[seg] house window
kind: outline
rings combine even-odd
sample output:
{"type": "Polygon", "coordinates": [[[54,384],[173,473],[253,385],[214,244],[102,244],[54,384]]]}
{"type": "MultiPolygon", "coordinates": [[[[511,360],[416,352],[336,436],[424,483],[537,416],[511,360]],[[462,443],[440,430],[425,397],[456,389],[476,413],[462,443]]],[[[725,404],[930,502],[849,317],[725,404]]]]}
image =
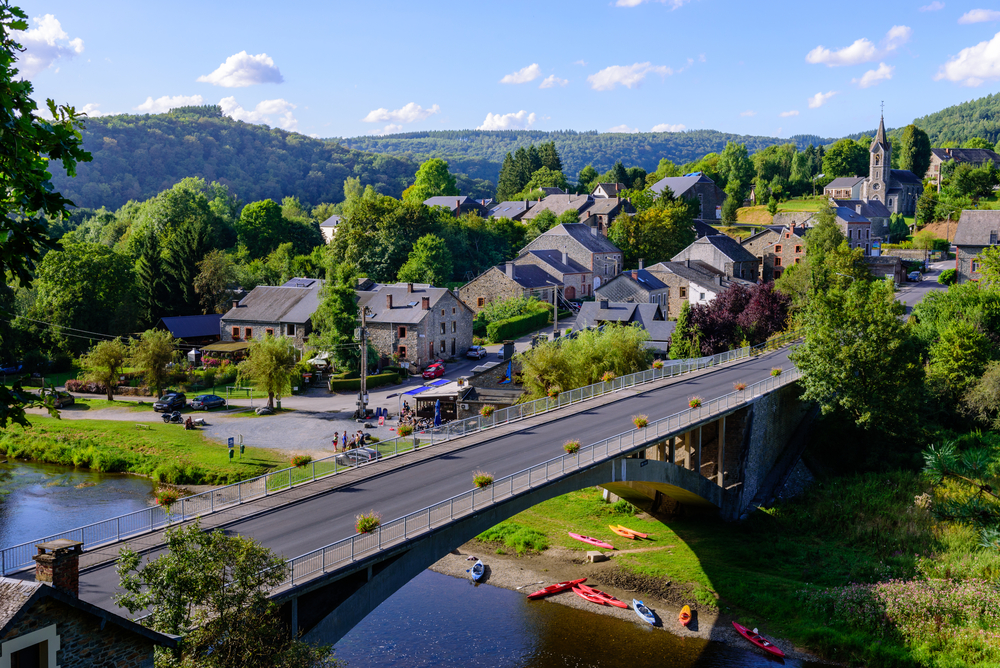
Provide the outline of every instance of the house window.
{"type": "Polygon", "coordinates": [[[782,266],[782,258],[780,257],[775,257],[774,260],[774,267],[778,267],[782,266]]]}
{"type": "Polygon", "coordinates": [[[972,273],[974,273],[978,271],[978,261],[976,260],[972,260],[971,263],[971,267],[970,269],[972,273]]]}
{"type": "Polygon", "coordinates": [[[795,253],[797,253],[797,254],[802,252],[802,247],[801,245],[797,245],[796,247],[795,245],[795,253]]]}
{"type": "Polygon", "coordinates": [[[53,624],[35,631],[20,635],[0,644],[0,652],[4,665],[13,668],[22,668],[46,666],[55,666],[57,653],[60,649],[60,637],[55,629],[57,625],[53,624]]]}
{"type": "Polygon", "coordinates": [[[441,315],[444,316],[445,316],[445,309],[442,309],[441,311],[441,315]]]}
{"type": "Polygon", "coordinates": [[[446,323],[442,323],[444,322],[440,323],[440,332],[441,334],[445,334],[446,332],[446,323]]]}
{"type": "Polygon", "coordinates": [[[679,297],[683,299],[688,297],[687,296],[687,288],[683,287],[679,287],[679,297]]]}
{"type": "Polygon", "coordinates": [[[477,301],[477,306],[481,308],[485,306],[485,301],[486,303],[485,297],[479,297],[477,301]]]}
{"type": "Polygon", "coordinates": [[[990,234],[990,245],[997,245],[998,241],[998,231],[991,231],[990,234]]]}
{"type": "Polygon", "coordinates": [[[781,253],[782,251],[782,246],[781,244],[777,244],[776,246],[775,244],[774,251],[776,253],[781,253]]]}
{"type": "Polygon", "coordinates": [[[252,339],[252,328],[248,327],[244,329],[246,341],[252,339]]]}
{"type": "Polygon", "coordinates": [[[790,232],[786,232],[785,234],[785,238],[787,239],[790,238],[791,235],[790,232]]]}
{"type": "Polygon", "coordinates": [[[866,240],[870,238],[870,229],[866,229],[865,232],[865,238],[866,240]]]}
{"type": "Polygon", "coordinates": [[[706,296],[706,293],[702,292],[700,292],[700,300],[704,301],[706,296]]]}
{"type": "Polygon", "coordinates": [[[402,339],[406,337],[407,333],[407,330],[405,326],[399,326],[397,332],[398,338],[402,339]]]}
{"type": "Polygon", "coordinates": [[[794,261],[795,264],[800,264],[801,259],[799,258],[795,258],[794,261]]]}
{"type": "Polygon", "coordinates": [[[286,334],[289,336],[294,336],[296,327],[294,324],[289,324],[287,325],[286,326],[286,334]]]}
{"type": "Polygon", "coordinates": [[[240,327],[232,327],[232,338],[237,341],[240,337],[240,327]]]}
{"type": "Polygon", "coordinates": [[[266,328],[265,331],[265,335],[275,336],[274,335],[274,329],[272,328],[266,328]]]}
{"type": "Polygon", "coordinates": [[[456,353],[456,339],[452,338],[451,341],[451,354],[453,357],[456,353]]]}
{"type": "Polygon", "coordinates": [[[457,309],[458,308],[454,307],[452,309],[452,313],[454,316],[457,312],[457,309]]]}
{"type": "Polygon", "coordinates": [[[441,339],[440,344],[440,352],[445,354],[446,350],[446,341],[441,339]]]}
{"type": "Polygon", "coordinates": [[[782,271],[783,271],[780,267],[776,267],[774,271],[774,278],[777,279],[782,275],[782,271]]]}
{"type": "Polygon", "coordinates": [[[888,197],[887,202],[888,207],[892,207],[893,203],[893,199],[888,197]]]}
{"type": "Polygon", "coordinates": [[[406,346],[402,345],[401,345],[397,347],[397,352],[400,359],[405,359],[407,355],[407,351],[406,346]]]}
{"type": "Polygon", "coordinates": [[[452,321],[451,325],[451,329],[452,333],[456,333],[457,331],[457,321],[452,321]]]}

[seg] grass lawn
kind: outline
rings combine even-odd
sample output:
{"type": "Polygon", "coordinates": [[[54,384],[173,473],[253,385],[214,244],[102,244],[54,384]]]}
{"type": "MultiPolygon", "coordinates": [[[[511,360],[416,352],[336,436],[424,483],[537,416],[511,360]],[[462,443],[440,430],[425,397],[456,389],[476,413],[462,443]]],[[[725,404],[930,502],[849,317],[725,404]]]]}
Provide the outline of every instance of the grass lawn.
{"type": "Polygon", "coordinates": [[[137,412],[152,412],[153,408],[153,398],[137,401],[109,401],[105,399],[94,398],[77,394],[75,396],[75,406],[65,410],[96,410],[108,408],[122,408],[137,412]]]}
{"type": "Polygon", "coordinates": [[[816,198],[802,199],[794,199],[780,203],[778,208],[779,212],[801,212],[818,211],[825,205],[827,200],[821,197],[816,198]]]}
{"type": "Polygon", "coordinates": [[[104,471],[128,472],[146,475],[161,481],[182,484],[219,484],[252,477],[273,468],[288,466],[283,453],[259,448],[247,447],[242,460],[237,459],[230,463],[226,446],[210,440],[197,431],[188,431],[177,425],[164,424],[158,421],[143,429],[132,422],[103,420],[59,420],[47,417],[32,416],[30,429],[12,426],[0,434],[0,452],[10,457],[91,468],[104,471]]]}

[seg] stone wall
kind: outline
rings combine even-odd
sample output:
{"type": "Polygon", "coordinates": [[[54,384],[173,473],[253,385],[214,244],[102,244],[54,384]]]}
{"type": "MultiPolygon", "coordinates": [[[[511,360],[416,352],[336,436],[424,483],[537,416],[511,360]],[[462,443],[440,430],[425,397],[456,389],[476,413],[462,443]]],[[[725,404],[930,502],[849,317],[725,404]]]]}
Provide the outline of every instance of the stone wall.
{"type": "Polygon", "coordinates": [[[978,256],[987,246],[958,246],[956,256],[957,282],[962,283],[980,279],[980,273],[978,270],[978,256]]]}
{"type": "MultiPolygon", "coordinates": [[[[401,355],[399,359],[421,367],[433,359],[462,356],[472,344],[473,311],[449,291],[427,310],[419,323],[368,323],[369,338],[375,348],[386,358],[398,353],[400,345],[405,347],[405,357],[401,355]],[[434,343],[434,352],[430,351],[430,343],[434,343]],[[405,329],[405,336],[400,337],[401,329],[405,329]]],[[[419,303],[411,310],[422,310],[419,303]]]]}
{"type": "Polygon", "coordinates": [[[55,624],[59,642],[57,661],[60,668],[89,668],[93,667],[124,668],[153,668],[153,643],[147,638],[127,631],[112,623],[105,623],[103,628],[99,617],[87,614],[62,602],[49,598],[41,601],[28,611],[8,633],[0,639],[1,643],[55,624]]]}
{"type": "Polygon", "coordinates": [[[238,326],[240,334],[239,340],[246,341],[246,328],[251,328],[251,339],[263,338],[272,329],[274,336],[285,335],[292,339],[296,348],[303,350],[307,337],[312,330],[311,322],[294,325],[295,333],[291,337],[287,333],[287,329],[290,325],[277,323],[264,323],[252,321],[232,320],[222,320],[221,342],[232,342],[236,340],[233,336],[233,328],[238,326]]]}
{"type": "Polygon", "coordinates": [[[894,257],[899,257],[905,260],[915,260],[928,263],[930,251],[919,249],[904,249],[890,248],[888,249],[883,249],[880,255],[894,257]]]}
{"type": "Polygon", "coordinates": [[[492,267],[488,270],[458,290],[459,298],[476,314],[487,304],[494,301],[502,301],[514,297],[524,296],[524,289],[511,279],[507,277],[505,273],[496,267],[492,267]],[[483,303],[479,304],[482,298],[483,303]]]}

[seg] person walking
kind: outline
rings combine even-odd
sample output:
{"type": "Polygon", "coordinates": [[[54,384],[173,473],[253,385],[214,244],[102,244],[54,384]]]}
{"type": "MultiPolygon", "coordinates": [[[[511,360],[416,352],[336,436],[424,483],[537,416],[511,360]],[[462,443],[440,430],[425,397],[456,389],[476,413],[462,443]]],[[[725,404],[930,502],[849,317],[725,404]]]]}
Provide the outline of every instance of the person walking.
{"type": "Polygon", "coordinates": [[[333,443],[334,451],[336,452],[338,451],[339,439],[339,432],[335,432],[335,434],[333,438],[333,443]]]}
{"type": "Polygon", "coordinates": [[[345,429],[342,436],[342,446],[343,450],[347,451],[347,430],[345,429]]]}

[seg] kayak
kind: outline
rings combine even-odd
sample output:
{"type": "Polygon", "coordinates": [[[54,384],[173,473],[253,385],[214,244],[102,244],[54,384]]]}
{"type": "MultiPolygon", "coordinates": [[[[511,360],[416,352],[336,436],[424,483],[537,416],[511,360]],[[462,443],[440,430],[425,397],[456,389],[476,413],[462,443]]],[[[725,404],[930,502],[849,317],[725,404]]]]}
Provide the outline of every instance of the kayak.
{"type": "Polygon", "coordinates": [[[473,567],[466,572],[469,572],[472,580],[478,582],[483,575],[485,571],[485,566],[481,560],[477,560],[473,567]]]}
{"type": "Polygon", "coordinates": [[[573,587],[572,591],[582,598],[589,601],[594,603],[603,605],[604,601],[600,597],[587,593],[583,591],[578,587],[573,587]]]}
{"type": "Polygon", "coordinates": [[[656,619],[654,613],[640,601],[633,599],[633,609],[640,618],[652,625],[656,625],[656,619]]]}
{"type": "Polygon", "coordinates": [[[552,594],[559,593],[585,582],[587,578],[582,578],[577,580],[561,582],[556,584],[550,585],[542,589],[529,594],[528,593],[527,599],[538,599],[552,594]]]}
{"type": "Polygon", "coordinates": [[[752,630],[734,621],[732,623],[737,632],[753,644],[778,657],[784,657],[785,655],[782,650],[758,633],[756,629],[752,630]]]}
{"type": "Polygon", "coordinates": [[[575,592],[578,588],[584,594],[588,595],[583,597],[593,602],[602,604],[606,604],[625,609],[628,609],[628,604],[618,599],[611,595],[583,584],[573,589],[575,592]]]}
{"type": "Polygon", "coordinates": [[[618,529],[625,531],[635,536],[643,539],[648,538],[648,534],[635,531],[621,525],[618,525],[618,529]]]}
{"type": "Polygon", "coordinates": [[[606,549],[615,549],[614,546],[606,542],[597,539],[571,532],[567,532],[569,536],[575,539],[588,544],[606,549]]]}
{"type": "Polygon", "coordinates": [[[686,627],[690,622],[692,617],[690,608],[688,605],[684,605],[681,610],[679,614],[678,620],[681,625],[686,627]]]}
{"type": "Polygon", "coordinates": [[[609,525],[610,530],[616,534],[623,537],[633,540],[635,540],[636,536],[630,532],[622,528],[611,525],[609,525]]]}

